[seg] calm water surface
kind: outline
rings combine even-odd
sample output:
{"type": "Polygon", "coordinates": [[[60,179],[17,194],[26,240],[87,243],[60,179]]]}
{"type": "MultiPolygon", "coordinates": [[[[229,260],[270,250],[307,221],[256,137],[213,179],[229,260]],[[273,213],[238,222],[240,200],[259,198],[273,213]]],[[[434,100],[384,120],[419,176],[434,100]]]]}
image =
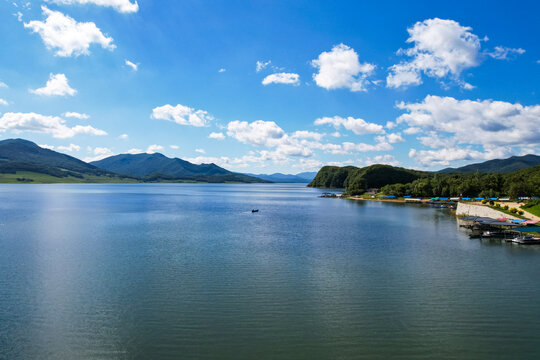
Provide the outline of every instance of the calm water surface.
{"type": "Polygon", "coordinates": [[[320,191],[299,185],[91,184],[87,185],[0,185],[0,359],[290,359],[415,358],[540,358],[540,248],[471,240],[458,229],[455,217],[447,210],[408,205],[317,198],[320,191]],[[252,215],[252,207],[261,211],[252,215]]]}

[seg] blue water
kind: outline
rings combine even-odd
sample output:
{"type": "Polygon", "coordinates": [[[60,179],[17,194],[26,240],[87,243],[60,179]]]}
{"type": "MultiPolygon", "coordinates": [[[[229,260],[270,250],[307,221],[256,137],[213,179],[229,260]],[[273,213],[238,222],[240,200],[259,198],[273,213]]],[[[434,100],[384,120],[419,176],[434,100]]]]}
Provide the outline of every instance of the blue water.
{"type": "Polygon", "coordinates": [[[540,248],[470,240],[457,226],[455,216],[448,210],[411,205],[318,198],[320,190],[294,185],[122,184],[90,184],[82,185],[0,185],[0,359],[340,359],[363,358],[540,358],[540,248]]]}

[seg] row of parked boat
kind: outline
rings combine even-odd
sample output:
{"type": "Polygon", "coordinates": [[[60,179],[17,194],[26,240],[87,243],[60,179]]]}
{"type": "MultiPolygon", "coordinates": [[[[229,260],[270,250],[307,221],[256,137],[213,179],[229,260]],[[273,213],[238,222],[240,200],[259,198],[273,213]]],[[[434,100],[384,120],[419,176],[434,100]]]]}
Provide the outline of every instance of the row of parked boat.
{"type": "Polygon", "coordinates": [[[505,218],[495,219],[488,217],[469,217],[460,217],[460,227],[469,230],[469,238],[491,239],[495,238],[503,240],[507,242],[525,245],[531,245],[540,244],[540,239],[532,234],[540,232],[540,228],[535,221],[529,221],[517,219],[510,220],[505,218]]]}

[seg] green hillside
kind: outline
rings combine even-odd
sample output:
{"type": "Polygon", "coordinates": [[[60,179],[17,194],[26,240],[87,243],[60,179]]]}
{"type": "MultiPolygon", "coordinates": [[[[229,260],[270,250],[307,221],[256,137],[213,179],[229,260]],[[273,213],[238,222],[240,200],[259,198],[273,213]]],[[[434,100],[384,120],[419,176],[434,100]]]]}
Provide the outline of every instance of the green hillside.
{"type": "Polygon", "coordinates": [[[341,167],[327,166],[321,168],[312,182],[308,186],[312,187],[333,188],[346,188],[348,194],[359,194],[370,188],[380,188],[388,184],[405,183],[413,181],[422,177],[427,176],[427,173],[388,165],[373,165],[363,168],[359,168],[352,166],[341,167]]]}

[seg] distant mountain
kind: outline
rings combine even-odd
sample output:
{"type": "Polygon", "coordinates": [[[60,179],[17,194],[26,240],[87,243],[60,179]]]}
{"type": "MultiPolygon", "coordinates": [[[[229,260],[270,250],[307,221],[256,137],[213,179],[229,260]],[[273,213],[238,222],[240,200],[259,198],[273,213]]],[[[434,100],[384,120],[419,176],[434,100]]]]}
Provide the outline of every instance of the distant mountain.
{"type": "Polygon", "coordinates": [[[296,174],[296,176],[300,177],[310,182],[314,179],[317,174],[317,172],[304,172],[296,174]]]}
{"type": "Polygon", "coordinates": [[[84,162],[71,156],[47,149],[42,148],[36,144],[30,141],[22,139],[7,139],[0,142],[0,174],[14,174],[18,172],[28,172],[47,175],[55,177],[67,177],[69,176],[81,179],[87,176],[99,177],[102,176],[114,177],[116,175],[84,162]]]}
{"type": "Polygon", "coordinates": [[[192,180],[208,182],[242,182],[246,183],[267,182],[269,181],[242,174],[234,173],[220,167],[214,164],[205,164],[197,165],[178,158],[169,158],[159,153],[152,154],[124,154],[113,156],[97,161],[89,163],[96,167],[117,173],[145,178],[155,181],[192,180]]]}
{"type": "Polygon", "coordinates": [[[486,173],[505,173],[527,168],[538,165],[540,164],[540,156],[529,154],[530,155],[519,156],[515,156],[505,159],[490,160],[485,162],[467,165],[459,168],[446,168],[438,172],[440,173],[464,173],[480,171],[486,173]]]}
{"type": "Polygon", "coordinates": [[[251,176],[252,176],[273,182],[280,183],[307,183],[311,182],[316,175],[316,172],[306,172],[294,175],[280,173],[268,174],[245,174],[251,176]]]}

